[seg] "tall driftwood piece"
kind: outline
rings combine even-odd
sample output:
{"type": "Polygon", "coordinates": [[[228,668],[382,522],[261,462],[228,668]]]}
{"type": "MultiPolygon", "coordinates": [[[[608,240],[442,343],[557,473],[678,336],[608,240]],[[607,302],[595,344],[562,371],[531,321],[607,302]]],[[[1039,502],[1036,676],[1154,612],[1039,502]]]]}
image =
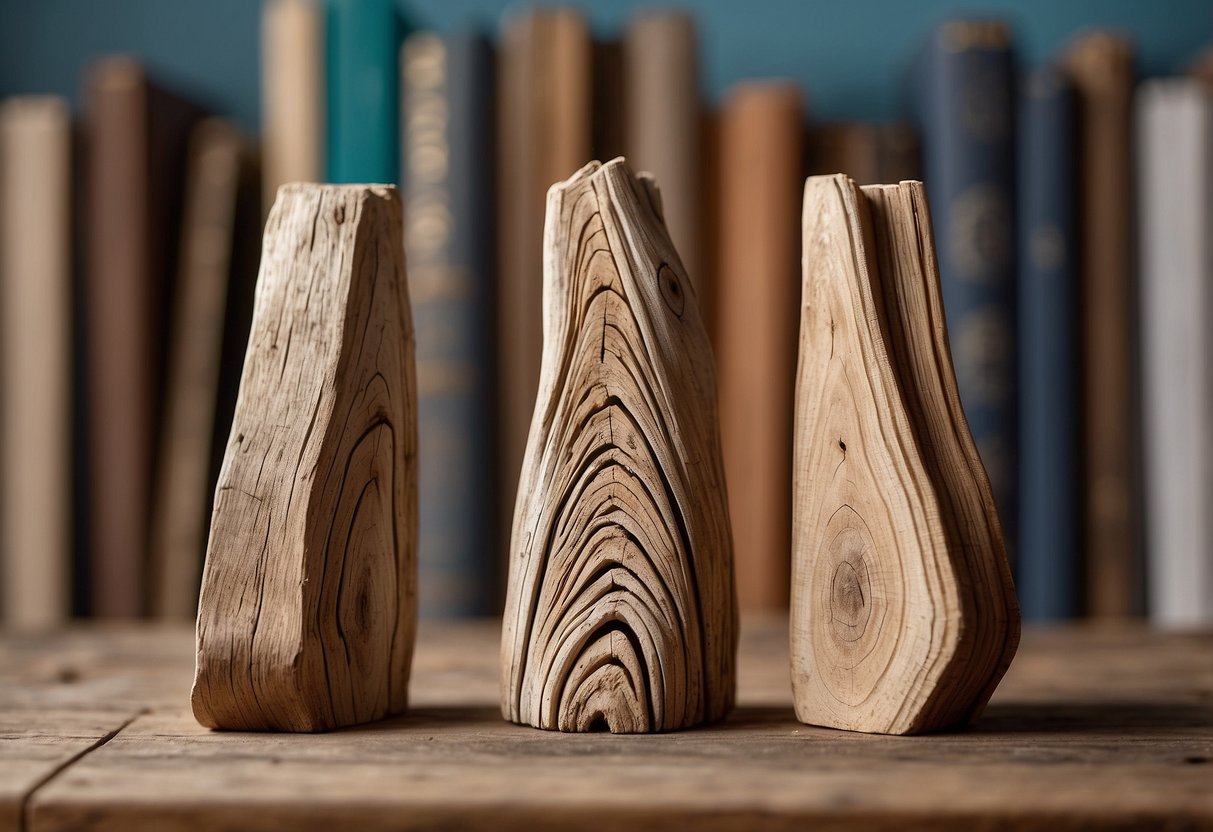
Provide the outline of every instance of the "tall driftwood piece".
{"type": "Polygon", "coordinates": [[[508,719],[546,729],[624,733],[667,731],[722,718],[732,706],[735,691],[736,611],[731,540],[720,447],[712,353],[700,317],[697,290],[669,240],[655,184],[617,159],[603,166],[595,161],[549,191],[544,242],[544,346],[540,387],[516,504],[502,650],[502,709],[508,719]]]}
{"type": "Polygon", "coordinates": [[[202,725],[224,729],[318,731],[381,718],[404,710],[415,630],[416,444],[414,344],[405,273],[400,197],[392,186],[292,185],[282,187],[267,224],[252,328],[231,435],[218,484],[198,616],[196,677],[192,696],[194,714],[202,725]]]}
{"type": "Polygon", "coordinates": [[[982,710],[1013,657],[1019,638],[1019,613],[990,486],[962,412],[949,351],[927,203],[921,182],[861,188],[840,175],[809,178],[805,188],[802,322],[796,400],[791,655],[796,713],[803,722],[858,731],[909,734],[963,724],[982,710]]]}

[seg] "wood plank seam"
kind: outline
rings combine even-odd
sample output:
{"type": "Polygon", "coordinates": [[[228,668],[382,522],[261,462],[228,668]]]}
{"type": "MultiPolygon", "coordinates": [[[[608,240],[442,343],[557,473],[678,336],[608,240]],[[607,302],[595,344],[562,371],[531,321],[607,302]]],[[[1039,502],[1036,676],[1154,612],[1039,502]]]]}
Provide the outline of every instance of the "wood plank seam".
{"type": "Polygon", "coordinates": [[[53,768],[52,770],[34,784],[22,798],[20,811],[19,832],[30,832],[31,828],[29,815],[34,796],[61,774],[88,755],[104,746],[133,723],[136,719],[149,713],[149,709],[144,708],[135,712],[113,730],[98,739],[92,744],[53,768]]]}

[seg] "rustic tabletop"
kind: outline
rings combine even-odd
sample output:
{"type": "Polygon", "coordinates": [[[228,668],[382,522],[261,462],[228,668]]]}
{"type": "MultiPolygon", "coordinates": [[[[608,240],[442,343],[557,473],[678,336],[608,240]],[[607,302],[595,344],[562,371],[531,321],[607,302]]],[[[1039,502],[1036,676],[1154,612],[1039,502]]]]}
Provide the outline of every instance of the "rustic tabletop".
{"type": "Polygon", "coordinates": [[[1164,635],[1130,627],[1027,630],[1018,656],[985,714],[967,731],[922,737],[882,737],[811,728],[793,719],[783,622],[748,620],[741,642],[739,705],[727,722],[701,729],[657,736],[563,735],[507,724],[498,711],[497,623],[423,623],[418,639],[408,715],[389,721],[321,735],[218,733],[199,727],[188,708],[194,648],[190,629],[142,626],[82,627],[55,634],[0,636],[0,830],[349,829],[778,829],[1119,828],[1163,825],[1213,829],[1213,635],[1164,635]]]}

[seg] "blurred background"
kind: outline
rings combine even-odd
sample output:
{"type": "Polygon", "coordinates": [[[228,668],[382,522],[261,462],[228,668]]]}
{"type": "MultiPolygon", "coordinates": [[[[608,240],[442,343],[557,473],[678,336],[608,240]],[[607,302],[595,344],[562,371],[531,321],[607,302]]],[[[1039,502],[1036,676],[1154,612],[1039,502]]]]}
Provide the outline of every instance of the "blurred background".
{"type": "Polygon", "coordinates": [[[590,160],[621,156],[657,177],[671,234],[692,280],[714,350],[740,599],[746,612],[786,609],[790,582],[792,410],[800,300],[800,201],[805,175],[845,172],[862,184],[923,178],[929,192],[955,371],[967,417],[995,494],[1026,619],[1145,618],[1162,627],[1213,626],[1213,325],[1213,6],[1196,0],[1046,2],[691,2],[675,7],[620,1],[537,7],[486,0],[210,0],[47,0],[0,4],[0,622],[17,627],[53,626],[71,616],[191,618],[196,609],[211,503],[228,435],[251,314],[262,227],[277,187],[287,181],[394,182],[403,187],[410,290],[417,335],[421,500],[420,599],[424,616],[486,616],[500,607],[516,486],[539,373],[544,192],[590,160]]]}

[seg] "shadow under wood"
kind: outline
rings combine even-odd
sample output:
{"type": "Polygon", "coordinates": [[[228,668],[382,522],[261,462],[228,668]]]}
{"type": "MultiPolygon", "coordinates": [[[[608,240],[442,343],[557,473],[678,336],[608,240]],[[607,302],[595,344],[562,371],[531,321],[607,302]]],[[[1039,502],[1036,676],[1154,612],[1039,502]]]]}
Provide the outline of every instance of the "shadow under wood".
{"type": "MultiPolygon", "coordinates": [[[[412,707],[403,715],[372,723],[367,723],[339,730],[391,732],[446,729],[463,726],[475,729],[494,727],[532,731],[539,735],[557,735],[561,733],[516,725],[503,719],[500,709],[497,705],[455,705],[451,706],[424,706],[412,707]]],[[[802,727],[795,719],[793,708],[789,705],[785,707],[737,707],[725,720],[669,733],[680,735],[723,731],[730,732],[762,730],[774,727],[795,729],[802,727]]]]}
{"type": "Polygon", "coordinates": [[[985,712],[966,732],[996,734],[1019,733],[1062,733],[1073,734],[1115,732],[1119,734],[1156,731],[1160,729],[1184,729],[1213,728],[1213,704],[1187,703],[1165,703],[1145,701],[1102,702],[1068,702],[998,703],[989,705],[985,712]]]}

